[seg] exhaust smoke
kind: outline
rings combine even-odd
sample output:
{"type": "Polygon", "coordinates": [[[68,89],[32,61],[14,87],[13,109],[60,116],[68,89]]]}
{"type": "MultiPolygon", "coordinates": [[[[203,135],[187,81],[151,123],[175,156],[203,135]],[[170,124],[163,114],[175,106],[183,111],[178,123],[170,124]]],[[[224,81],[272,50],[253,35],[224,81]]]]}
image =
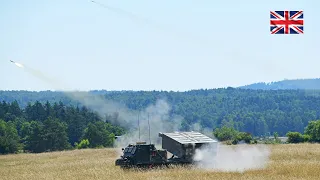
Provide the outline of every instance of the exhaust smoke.
{"type": "Polygon", "coordinates": [[[14,63],[15,65],[21,68],[25,68],[24,67],[22,64],[18,63],[14,63]]]}
{"type": "Polygon", "coordinates": [[[249,170],[253,170],[262,169],[266,167],[269,159],[270,154],[270,150],[268,146],[264,145],[249,145],[245,144],[231,145],[223,145],[220,143],[215,146],[206,146],[197,150],[193,159],[197,162],[195,167],[208,170],[228,172],[243,172],[249,170]]]}

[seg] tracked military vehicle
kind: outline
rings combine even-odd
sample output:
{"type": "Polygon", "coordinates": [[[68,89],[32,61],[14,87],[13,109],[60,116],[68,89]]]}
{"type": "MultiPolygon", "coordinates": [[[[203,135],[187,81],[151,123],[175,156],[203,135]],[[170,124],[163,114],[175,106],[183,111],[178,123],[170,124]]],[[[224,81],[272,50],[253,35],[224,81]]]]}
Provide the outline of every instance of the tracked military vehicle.
{"type": "Polygon", "coordinates": [[[156,149],[154,144],[148,144],[145,142],[138,142],[135,144],[130,144],[126,147],[121,150],[123,150],[123,154],[120,158],[115,161],[115,165],[122,168],[141,167],[167,166],[171,164],[194,164],[194,156],[197,149],[205,145],[217,145],[217,141],[214,140],[198,132],[192,132],[185,132],[163,133],[159,133],[159,135],[162,139],[162,149],[158,150],[156,149]],[[168,152],[173,155],[168,159],[168,152]]]}

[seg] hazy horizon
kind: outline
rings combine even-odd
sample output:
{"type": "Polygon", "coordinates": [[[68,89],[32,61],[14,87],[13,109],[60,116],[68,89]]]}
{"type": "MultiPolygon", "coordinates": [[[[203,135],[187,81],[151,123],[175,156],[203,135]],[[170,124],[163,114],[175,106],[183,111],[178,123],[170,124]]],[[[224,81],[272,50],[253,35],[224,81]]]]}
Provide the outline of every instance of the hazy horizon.
{"type": "MultiPolygon", "coordinates": [[[[268,84],[272,83],[283,82],[281,81],[302,80],[315,80],[320,78],[305,78],[303,79],[284,79],[279,81],[263,82],[257,82],[240,86],[235,87],[233,86],[220,87],[212,88],[200,88],[196,89],[178,90],[159,90],[155,89],[151,90],[143,90],[135,89],[137,90],[127,89],[110,90],[108,89],[98,89],[80,90],[71,90],[73,89],[66,90],[60,91],[62,90],[46,89],[35,90],[17,89],[6,89],[4,90],[0,89],[0,91],[25,91],[42,92],[46,91],[59,92],[63,92],[80,91],[84,92],[95,91],[109,91],[107,92],[116,91],[136,91],[134,92],[141,91],[164,91],[171,92],[169,91],[178,92],[185,92],[189,91],[205,89],[209,90],[223,88],[230,88],[228,87],[234,88],[238,88],[255,84],[262,83],[268,84]]],[[[250,87],[249,89],[251,89],[250,87]]],[[[290,88],[289,90],[291,90],[290,88]]]]}
{"type": "Polygon", "coordinates": [[[316,13],[320,7],[320,3],[314,0],[306,1],[275,1],[259,2],[251,0],[239,1],[223,1],[217,2],[206,0],[196,2],[192,0],[151,2],[146,0],[134,1],[109,1],[103,0],[95,1],[107,5],[103,7],[88,0],[50,1],[31,0],[27,2],[22,0],[0,1],[0,22],[3,28],[0,29],[0,54],[1,80],[0,90],[18,90],[41,91],[59,89],[88,91],[93,90],[119,91],[123,90],[144,91],[156,90],[161,91],[185,91],[197,89],[210,89],[230,87],[237,87],[260,82],[274,82],[286,79],[300,79],[319,78],[317,57],[319,56],[320,38],[318,33],[319,26],[316,13]],[[269,29],[269,10],[304,10],[304,35],[271,35],[269,29]],[[42,72],[44,76],[54,80],[56,85],[49,81],[45,82],[11,63],[10,59],[42,72]]]}

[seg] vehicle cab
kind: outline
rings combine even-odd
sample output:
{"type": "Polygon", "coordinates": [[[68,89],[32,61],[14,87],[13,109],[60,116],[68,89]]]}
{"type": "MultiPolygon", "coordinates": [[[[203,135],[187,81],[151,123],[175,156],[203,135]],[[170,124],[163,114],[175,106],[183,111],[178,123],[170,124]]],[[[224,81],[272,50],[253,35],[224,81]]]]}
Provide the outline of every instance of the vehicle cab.
{"type": "Polygon", "coordinates": [[[115,164],[119,166],[140,166],[157,164],[161,164],[166,163],[167,159],[167,151],[165,150],[157,150],[154,145],[155,144],[147,144],[144,142],[138,142],[134,145],[130,144],[125,148],[121,149],[123,150],[123,154],[120,159],[116,160],[115,164]]]}

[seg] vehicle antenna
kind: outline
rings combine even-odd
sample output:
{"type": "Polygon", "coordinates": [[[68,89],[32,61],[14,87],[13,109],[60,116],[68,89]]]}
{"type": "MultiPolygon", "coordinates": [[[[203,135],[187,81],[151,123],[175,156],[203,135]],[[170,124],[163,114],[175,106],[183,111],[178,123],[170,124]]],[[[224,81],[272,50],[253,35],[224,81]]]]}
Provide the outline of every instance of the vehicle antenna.
{"type": "Polygon", "coordinates": [[[140,122],[139,121],[140,111],[139,109],[138,117],[138,121],[139,135],[139,142],[140,140],[140,122]]]}
{"type": "Polygon", "coordinates": [[[149,134],[149,139],[151,145],[151,143],[150,131],[150,127],[149,116],[149,112],[148,114],[148,120],[149,134]]]}

